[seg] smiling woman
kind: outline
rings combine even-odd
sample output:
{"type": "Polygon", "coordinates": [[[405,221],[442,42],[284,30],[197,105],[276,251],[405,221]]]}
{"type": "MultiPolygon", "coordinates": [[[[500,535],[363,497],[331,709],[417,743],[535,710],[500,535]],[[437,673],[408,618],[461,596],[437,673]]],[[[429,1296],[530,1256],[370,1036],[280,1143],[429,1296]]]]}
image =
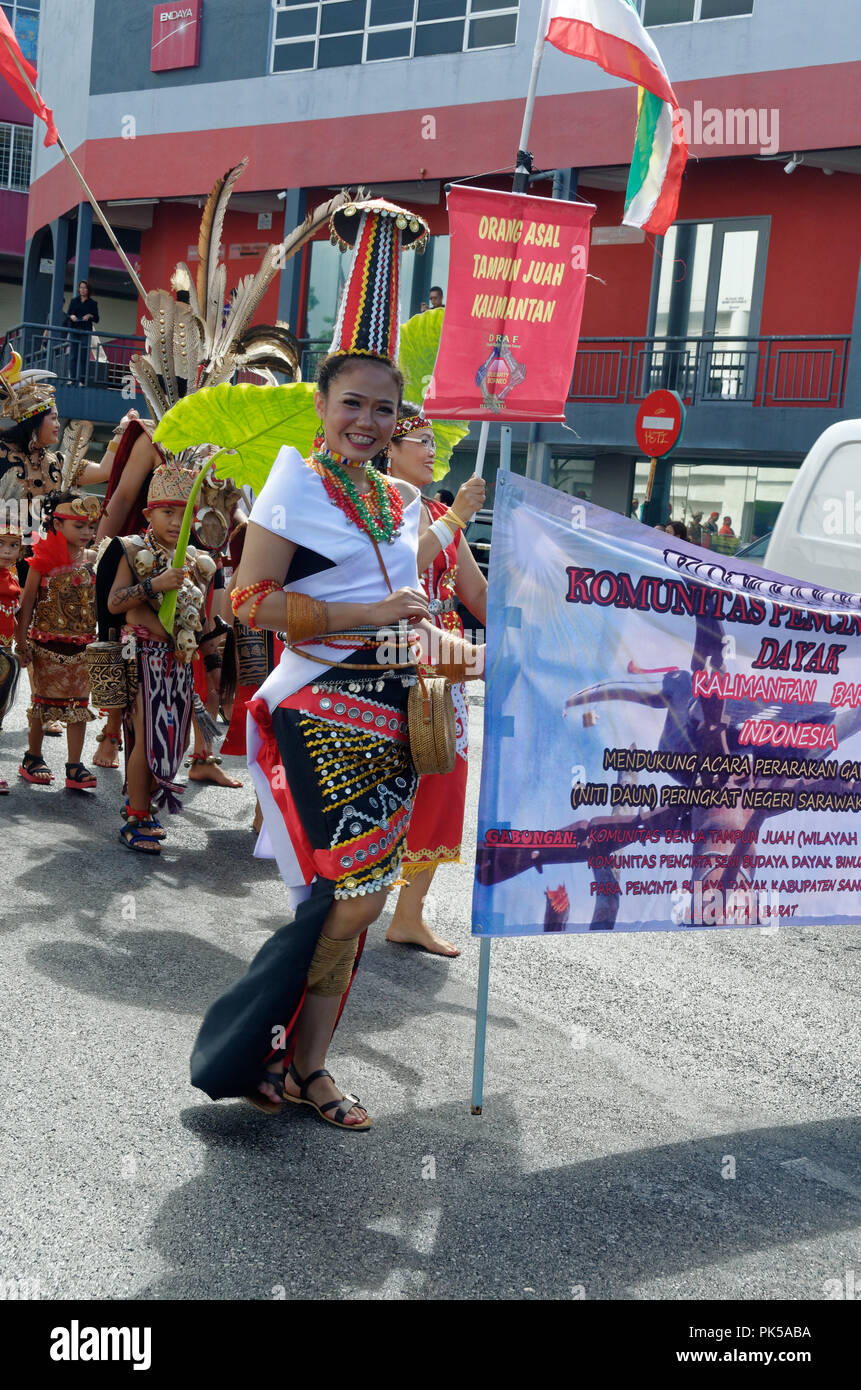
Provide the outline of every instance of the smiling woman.
{"type": "Polygon", "coordinates": [[[307,1104],[339,1128],[368,1130],[367,1110],[339,1089],[325,1068],[327,1048],[351,986],[367,929],[380,913],[399,871],[417,783],[409,748],[406,705],[416,669],[407,652],[390,652],[385,631],[407,623],[424,630],[429,603],[418,582],[416,560],[420,504],[418,491],[408,483],[390,481],[370,464],[390,443],[401,401],[402,378],[395,364],[398,341],[397,301],[401,243],[419,243],[428,231],[420,219],[380,201],[348,206],[334,215],[332,231],[343,246],[356,245],[330,353],[319,369],[315,404],[322,422],[310,459],[283,447],[253,508],[231,602],[236,616],[248,626],[282,631],[286,647],[278,666],[249,705],[248,755],[265,823],[257,853],[274,857],[298,907],[294,921],[269,940],[240,981],[212,1006],[204,1021],[192,1057],[192,1081],[214,1098],[239,1094],[270,1114],[287,1102],[307,1104]]]}

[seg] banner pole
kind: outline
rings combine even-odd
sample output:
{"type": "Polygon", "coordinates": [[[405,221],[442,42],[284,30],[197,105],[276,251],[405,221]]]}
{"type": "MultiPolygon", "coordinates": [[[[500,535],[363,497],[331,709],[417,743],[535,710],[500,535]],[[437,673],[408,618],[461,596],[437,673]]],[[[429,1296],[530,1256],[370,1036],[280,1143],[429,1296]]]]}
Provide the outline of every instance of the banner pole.
{"type": "Polygon", "coordinates": [[[483,476],[483,472],[489,432],[489,421],[484,419],[481,423],[474,475],[479,477],[483,476]]]}
{"type": "MultiPolygon", "coordinates": [[[[542,0],[534,49],[529,83],[512,188],[515,193],[526,193],[533,166],[532,157],[527,148],[532,120],[539,75],[544,49],[544,36],[546,31],[550,0],[542,0]]],[[[488,1003],[491,938],[483,936],[480,943],[479,973],[476,1008],[471,1114],[478,1115],[482,1114],[484,1069],[488,1003]]],[[[500,469],[510,469],[511,451],[511,427],[502,425],[500,433],[500,469]]],[[[489,420],[482,420],[475,469],[476,476],[482,476],[490,424],[489,420]]]]}
{"type": "Polygon", "coordinates": [[[542,0],[539,17],[531,70],[517,156],[513,187],[514,192],[525,192],[528,186],[528,179],[532,172],[532,160],[528,150],[528,145],[541,64],[543,56],[550,0],[542,0]]]}
{"type": "MultiPolygon", "coordinates": [[[[57,145],[82,187],[99,221],[129,274],[140,296],[146,301],[146,291],[122,248],[76,163],[57,131],[57,145]]],[[[3,34],[4,45],[34,100],[38,103],[40,99],[39,94],[33,86],[17,55],[10,47],[3,34]]]]}
{"type": "Polygon", "coordinates": [[[471,1112],[474,1116],[482,1114],[484,1070],[488,1003],[491,938],[483,935],[480,942],[479,972],[476,1009],[471,1112]]]}

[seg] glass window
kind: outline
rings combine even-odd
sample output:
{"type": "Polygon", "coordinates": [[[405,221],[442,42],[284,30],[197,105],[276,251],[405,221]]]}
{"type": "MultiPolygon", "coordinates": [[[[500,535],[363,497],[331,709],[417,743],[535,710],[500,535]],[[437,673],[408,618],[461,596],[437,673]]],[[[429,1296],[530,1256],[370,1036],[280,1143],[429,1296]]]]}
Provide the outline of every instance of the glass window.
{"type": "Polygon", "coordinates": [[[512,15],[498,15],[470,21],[468,47],[479,48],[502,46],[515,43],[516,37],[517,16],[512,15]]]}
{"type": "Polygon", "coordinates": [[[431,24],[417,26],[414,51],[415,56],[428,56],[462,51],[463,45],[463,21],[431,24]]]}
{"type": "Polygon", "coordinates": [[[35,65],[37,60],[39,14],[39,0],[5,0],[2,7],[26,59],[35,65]]]}
{"type": "Polygon", "coordinates": [[[278,72],[443,54],[515,44],[520,0],[271,0],[276,19],[273,26],[271,72],[278,72]],[[333,42],[337,36],[354,35],[359,42],[333,42]]]}
{"type": "Polygon", "coordinates": [[[645,0],[643,22],[648,26],[654,26],[689,21],[694,18],[694,0],[645,0]]]}
{"type": "Polygon", "coordinates": [[[334,3],[330,0],[328,4],[324,1],[321,14],[320,33],[327,35],[347,33],[364,30],[365,16],[365,0],[338,0],[334,3]]]}
{"type": "Polygon", "coordinates": [[[317,7],[305,6],[280,12],[276,17],[276,37],[280,39],[316,34],[318,14],[317,7]]]}
{"type": "Polygon", "coordinates": [[[318,47],[317,68],[347,66],[362,63],[363,35],[359,33],[329,38],[321,38],[318,47]]]}
{"type": "Polygon", "coordinates": [[[22,192],[28,192],[30,182],[32,147],[32,127],[0,122],[0,187],[22,192]]]}
{"type": "Polygon", "coordinates": [[[273,57],[273,72],[278,72],[314,68],[315,64],[315,51],[316,45],[314,41],[308,43],[287,43],[276,45],[273,57]]]}
{"type": "Polygon", "coordinates": [[[406,23],[411,23],[414,17],[415,0],[370,0],[369,26],[373,27],[406,23]]]}
{"type": "Polygon", "coordinates": [[[699,18],[704,19],[751,14],[753,10],[753,0],[701,0],[701,12],[699,18]]]}
{"type": "Polygon", "coordinates": [[[654,26],[699,20],[752,14],[754,0],[639,0],[640,12],[647,26],[654,26]]]}
{"type": "Polygon", "coordinates": [[[418,7],[417,18],[419,22],[439,20],[463,16],[466,8],[464,0],[418,0],[418,7]]]}
{"type": "MultiPolygon", "coordinates": [[[[728,554],[770,533],[798,472],[797,466],[728,465],[715,461],[698,463],[673,463],[670,492],[670,516],[688,527],[699,525],[707,536],[710,548],[728,554]],[[727,527],[732,534],[719,535],[720,530],[727,527]]],[[[644,501],[650,466],[649,460],[638,460],[635,467],[634,495],[640,504],[644,501]]]]}
{"type": "Polygon", "coordinates": [[[412,34],[409,28],[383,30],[378,33],[369,33],[367,38],[366,57],[367,62],[380,61],[393,58],[408,57],[410,53],[412,34]]]}

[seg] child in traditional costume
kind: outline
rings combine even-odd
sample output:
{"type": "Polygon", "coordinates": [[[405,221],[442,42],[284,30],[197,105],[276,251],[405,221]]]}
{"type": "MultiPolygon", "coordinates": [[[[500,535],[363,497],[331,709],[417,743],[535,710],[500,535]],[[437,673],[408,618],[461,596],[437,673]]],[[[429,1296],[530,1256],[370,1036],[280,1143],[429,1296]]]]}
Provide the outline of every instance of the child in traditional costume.
{"type": "Polygon", "coordinates": [[[48,784],[54,779],[42,756],[44,724],[55,719],[65,725],[68,749],[65,784],[68,789],[94,790],[98,779],[81,761],[86,723],[96,717],[89,707],[90,679],[87,646],[96,639],[96,618],[94,596],[94,552],[89,549],[102,508],[98,498],[65,491],[48,494],[41,510],[46,534],[34,543],[17,622],[17,644],[22,663],[30,668],[32,702],[29,711],[29,743],[18,773],[27,783],[48,784]]]}
{"type": "MultiPolygon", "coordinates": [[[[11,707],[14,700],[20,666],[17,655],[13,651],[13,640],[15,632],[15,618],[20,602],[22,590],[17,578],[16,567],[22,549],[22,535],[20,526],[15,522],[4,520],[0,514],[0,730],[5,715],[11,707]]],[[[0,776],[0,794],[9,793],[8,783],[0,776]]]]}
{"type": "Polygon", "coordinates": [[[185,511],[196,475],[174,463],[157,467],[150,482],[145,516],[148,523],[145,533],[112,541],[99,560],[100,591],[104,594],[108,584],[107,609],[116,618],[123,616],[122,640],[133,657],[136,675],[134,700],[125,709],[126,781],[128,796],[120,838],[131,850],[157,856],[165,833],[152,811],[164,805],[172,813],[180,812],[183,787],[175,783],[188,740],[194,701],[192,662],[202,627],[207,591],[216,567],[209,556],[189,546],[182,569],[172,565],[185,511]],[[164,594],[178,589],[175,633],[168,632],[157,616],[164,594]]]}

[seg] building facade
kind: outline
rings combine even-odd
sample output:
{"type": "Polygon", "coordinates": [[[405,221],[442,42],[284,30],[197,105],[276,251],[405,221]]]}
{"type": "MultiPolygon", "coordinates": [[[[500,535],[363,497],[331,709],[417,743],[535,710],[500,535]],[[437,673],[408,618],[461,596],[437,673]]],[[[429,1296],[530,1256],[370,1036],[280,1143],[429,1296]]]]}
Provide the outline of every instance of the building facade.
{"type": "MultiPolygon", "coordinates": [[[[515,427],[512,465],[618,511],[642,497],[648,465],[634,443],[637,404],[653,386],[674,386],[688,402],[686,432],[674,455],[670,503],[674,517],[719,511],[741,542],[768,531],[808,446],[828,423],[861,412],[861,309],[858,226],[861,209],[861,34],[855,0],[814,7],[806,0],[640,0],[684,111],[691,152],[675,225],[661,240],[620,227],[636,111],[636,92],[587,63],[545,50],[530,144],[539,176],[531,191],[595,202],[587,295],[565,426],[515,427]]],[[[402,313],[418,312],[433,284],[446,289],[449,249],[444,186],[463,179],[509,188],[540,7],[539,0],[187,0],[42,0],[38,58],[40,86],[60,129],[148,288],[164,285],[176,259],[194,259],[199,206],[217,176],[246,155],[250,160],[224,228],[229,285],[334,189],[357,184],[421,210],[433,232],[427,256],[406,258],[402,313]]],[[[27,218],[21,322],[56,325],[64,294],[104,254],[77,183],[57,152],[37,144],[27,218]]],[[[64,387],[59,401],[65,413],[115,420],[129,404],[118,388],[139,327],[140,307],[120,270],[105,266],[100,301],[107,340],[85,389],[64,387]]],[[[258,317],[286,319],[305,342],[308,366],[327,342],[344,267],[336,250],[322,237],[286,268],[258,317]]],[[[469,474],[476,430],[455,452],[450,486],[469,474]]]]}

